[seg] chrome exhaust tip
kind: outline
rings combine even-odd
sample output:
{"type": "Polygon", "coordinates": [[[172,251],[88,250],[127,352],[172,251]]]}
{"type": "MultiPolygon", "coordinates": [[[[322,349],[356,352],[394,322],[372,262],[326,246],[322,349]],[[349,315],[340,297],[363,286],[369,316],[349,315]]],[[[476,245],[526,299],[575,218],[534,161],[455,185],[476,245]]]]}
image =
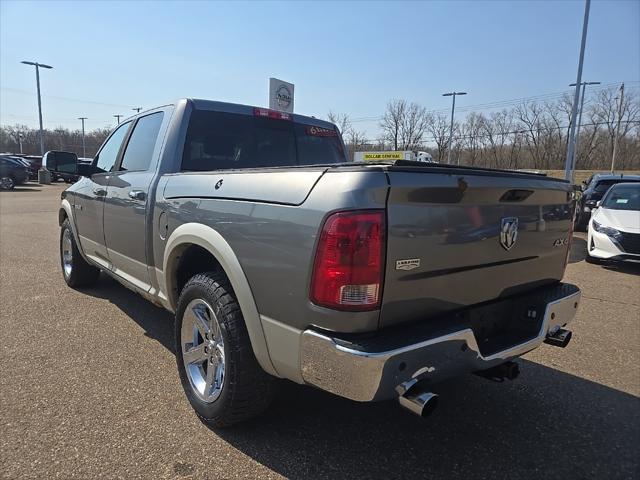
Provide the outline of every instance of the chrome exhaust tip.
{"type": "Polygon", "coordinates": [[[562,348],[566,347],[570,341],[572,337],[572,333],[571,331],[560,328],[553,333],[549,333],[546,337],[544,341],[547,344],[562,348]]]}
{"type": "Polygon", "coordinates": [[[438,400],[438,395],[434,393],[426,391],[419,385],[417,379],[413,379],[398,386],[396,390],[400,393],[399,400],[400,405],[415,414],[423,418],[427,417],[434,411],[437,406],[438,400]]]}

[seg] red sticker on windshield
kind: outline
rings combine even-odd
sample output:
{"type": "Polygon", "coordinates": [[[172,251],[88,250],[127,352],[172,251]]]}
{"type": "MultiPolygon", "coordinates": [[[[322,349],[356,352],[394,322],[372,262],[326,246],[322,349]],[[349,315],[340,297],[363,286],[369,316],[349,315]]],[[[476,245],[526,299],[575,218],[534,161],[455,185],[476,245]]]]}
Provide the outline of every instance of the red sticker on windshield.
{"type": "Polygon", "coordinates": [[[338,135],[337,131],[330,129],[314,126],[306,127],[305,131],[308,135],[312,136],[327,137],[337,137],[338,135]]]}

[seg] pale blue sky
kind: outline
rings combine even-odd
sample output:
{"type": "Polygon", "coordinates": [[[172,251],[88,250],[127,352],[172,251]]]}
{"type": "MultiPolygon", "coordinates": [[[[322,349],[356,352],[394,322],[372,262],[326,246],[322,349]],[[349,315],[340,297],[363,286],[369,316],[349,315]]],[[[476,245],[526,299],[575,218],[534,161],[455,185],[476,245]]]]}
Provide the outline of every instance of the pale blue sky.
{"type": "MultiPolygon", "coordinates": [[[[55,66],[41,73],[45,127],[79,127],[78,116],[88,116],[88,129],[115,124],[114,114],[129,114],[134,106],[150,107],[187,96],[258,105],[267,104],[268,78],[274,76],[296,83],[295,104],[298,113],[324,117],[330,109],[357,117],[379,117],[390,98],[403,98],[421,103],[429,109],[448,109],[451,101],[440,94],[453,89],[469,91],[469,95],[458,100],[461,107],[563,91],[575,80],[584,3],[580,1],[536,1],[362,2],[342,3],[327,2],[239,3],[199,2],[24,2],[0,1],[0,123],[38,125],[34,69],[20,64],[20,60],[34,60],[55,66]]],[[[592,2],[584,79],[609,83],[627,81],[631,89],[640,87],[640,0],[592,2]]],[[[355,124],[371,136],[377,133],[376,119],[355,124]]]]}

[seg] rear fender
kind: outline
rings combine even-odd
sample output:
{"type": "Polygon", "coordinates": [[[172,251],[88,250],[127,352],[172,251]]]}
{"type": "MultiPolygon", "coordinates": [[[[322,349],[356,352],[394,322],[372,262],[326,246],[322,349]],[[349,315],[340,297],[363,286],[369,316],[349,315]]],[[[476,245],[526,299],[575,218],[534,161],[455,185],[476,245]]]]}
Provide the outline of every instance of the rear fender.
{"type": "Polygon", "coordinates": [[[234,291],[242,312],[255,356],[261,367],[268,373],[272,375],[278,375],[270,359],[264,332],[260,317],[249,283],[235,254],[231,247],[219,233],[211,227],[198,223],[187,223],[176,228],[168,238],[163,258],[163,271],[158,277],[161,296],[165,296],[171,310],[175,312],[179,293],[176,290],[178,258],[186,245],[198,245],[214,256],[226,274],[234,291]]]}

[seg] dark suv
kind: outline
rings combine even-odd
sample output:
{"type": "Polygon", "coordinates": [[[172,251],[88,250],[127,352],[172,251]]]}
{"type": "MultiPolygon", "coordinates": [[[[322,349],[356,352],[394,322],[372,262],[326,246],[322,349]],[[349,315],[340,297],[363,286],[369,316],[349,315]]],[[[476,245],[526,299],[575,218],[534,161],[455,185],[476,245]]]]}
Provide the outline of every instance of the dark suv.
{"type": "Polygon", "coordinates": [[[576,220],[576,230],[584,230],[588,224],[591,217],[591,211],[595,208],[598,201],[600,201],[611,186],[623,182],[640,182],[640,175],[610,174],[603,173],[599,174],[595,174],[586,181],[583,193],[577,205],[576,220]]]}
{"type": "Polygon", "coordinates": [[[51,182],[56,182],[60,179],[64,180],[68,183],[73,183],[78,180],[78,175],[76,173],[76,165],[78,162],[78,156],[74,153],[62,151],[49,151],[45,153],[42,162],[42,166],[51,172],[51,182]]]}
{"type": "Polygon", "coordinates": [[[8,156],[0,156],[0,189],[5,190],[13,189],[16,185],[24,183],[28,180],[28,170],[26,166],[15,159],[8,156]]]}

